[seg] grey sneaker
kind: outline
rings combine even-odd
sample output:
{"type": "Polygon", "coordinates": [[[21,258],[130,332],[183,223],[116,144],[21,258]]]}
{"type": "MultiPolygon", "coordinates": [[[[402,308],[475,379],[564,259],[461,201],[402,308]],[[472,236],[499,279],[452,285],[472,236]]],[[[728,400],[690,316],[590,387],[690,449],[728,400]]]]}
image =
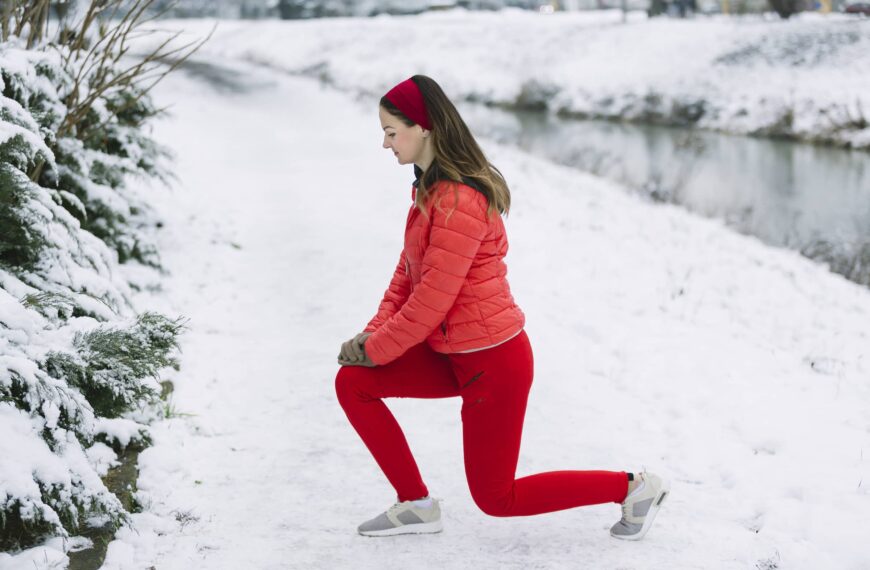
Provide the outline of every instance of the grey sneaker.
{"type": "Polygon", "coordinates": [[[670,482],[657,475],[644,471],[640,473],[635,473],[635,477],[640,477],[641,483],[625,499],[622,504],[622,518],[610,528],[610,535],[616,538],[630,540],[639,540],[646,534],[653,522],[661,504],[669,494],[670,482]]]}
{"type": "Polygon", "coordinates": [[[385,512],[372,519],[361,524],[358,529],[359,534],[367,536],[388,536],[404,534],[425,533],[436,533],[442,530],[440,506],[440,499],[429,498],[432,504],[427,507],[416,506],[414,501],[397,502],[385,512]]]}

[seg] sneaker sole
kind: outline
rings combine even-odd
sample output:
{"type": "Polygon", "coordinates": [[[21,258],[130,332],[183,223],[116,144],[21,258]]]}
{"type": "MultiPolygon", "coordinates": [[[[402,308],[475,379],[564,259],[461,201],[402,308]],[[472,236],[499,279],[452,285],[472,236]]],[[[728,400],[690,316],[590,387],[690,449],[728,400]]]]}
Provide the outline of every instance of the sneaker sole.
{"type": "Polygon", "coordinates": [[[612,537],[625,540],[641,540],[651,527],[661,505],[670,494],[670,481],[663,479],[662,486],[655,498],[645,518],[641,529],[633,535],[618,535],[611,532],[612,537]]]}
{"type": "Polygon", "coordinates": [[[437,533],[443,531],[442,522],[440,520],[428,523],[419,523],[399,526],[389,529],[369,531],[357,531],[364,536],[373,536],[377,537],[386,536],[392,536],[406,534],[418,534],[437,533]]]}

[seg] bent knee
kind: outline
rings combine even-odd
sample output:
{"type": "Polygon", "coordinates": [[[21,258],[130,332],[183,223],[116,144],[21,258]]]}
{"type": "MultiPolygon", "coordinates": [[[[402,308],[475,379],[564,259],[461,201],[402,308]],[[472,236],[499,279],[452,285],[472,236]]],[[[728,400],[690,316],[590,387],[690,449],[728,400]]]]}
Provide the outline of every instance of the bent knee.
{"type": "Polygon", "coordinates": [[[481,511],[487,515],[495,517],[507,517],[512,516],[512,510],[513,498],[510,492],[501,493],[501,494],[489,492],[488,493],[472,492],[472,497],[475,503],[481,511]]]}
{"type": "Polygon", "coordinates": [[[341,399],[352,391],[352,387],[354,376],[355,376],[352,369],[354,367],[346,366],[341,366],[336,374],[335,383],[335,388],[338,398],[341,399]]]}
{"type": "Polygon", "coordinates": [[[340,403],[352,399],[369,399],[365,387],[367,383],[365,379],[368,368],[357,366],[341,366],[336,375],[335,382],[335,392],[340,403]]]}

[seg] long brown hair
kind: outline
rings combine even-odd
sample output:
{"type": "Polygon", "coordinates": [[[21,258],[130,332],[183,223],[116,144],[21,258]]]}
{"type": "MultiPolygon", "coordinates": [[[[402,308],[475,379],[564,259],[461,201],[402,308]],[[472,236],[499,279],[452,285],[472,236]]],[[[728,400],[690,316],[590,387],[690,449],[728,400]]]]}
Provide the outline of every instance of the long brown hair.
{"type": "MultiPolygon", "coordinates": [[[[432,127],[431,135],[434,153],[433,161],[420,178],[416,192],[415,204],[423,213],[434,185],[439,180],[450,180],[463,183],[463,179],[470,179],[475,187],[487,198],[488,205],[487,216],[496,211],[507,216],[510,206],[510,192],[502,173],[489,162],[455,107],[438,84],[426,75],[413,75],[412,79],[421,91],[432,127]]],[[[379,101],[380,106],[408,126],[414,126],[414,122],[407,117],[384,96],[379,101]]]]}

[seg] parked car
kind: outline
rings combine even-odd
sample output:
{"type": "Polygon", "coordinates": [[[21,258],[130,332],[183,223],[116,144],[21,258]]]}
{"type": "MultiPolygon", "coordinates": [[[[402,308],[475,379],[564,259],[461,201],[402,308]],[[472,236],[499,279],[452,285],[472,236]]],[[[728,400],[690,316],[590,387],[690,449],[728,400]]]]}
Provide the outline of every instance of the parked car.
{"type": "Polygon", "coordinates": [[[866,16],[870,16],[870,3],[866,2],[858,2],[847,5],[845,9],[845,13],[854,14],[862,14],[866,16]]]}

